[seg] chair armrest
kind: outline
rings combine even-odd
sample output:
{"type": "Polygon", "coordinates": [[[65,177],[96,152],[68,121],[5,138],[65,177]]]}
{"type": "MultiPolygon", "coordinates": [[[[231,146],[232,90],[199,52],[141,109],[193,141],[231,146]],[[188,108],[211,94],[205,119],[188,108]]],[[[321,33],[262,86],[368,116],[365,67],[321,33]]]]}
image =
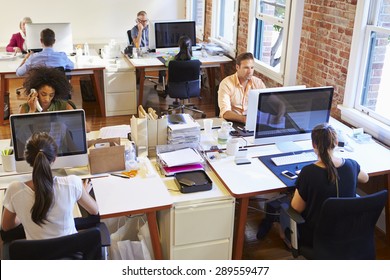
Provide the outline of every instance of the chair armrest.
{"type": "Polygon", "coordinates": [[[292,253],[295,258],[298,257],[299,253],[298,244],[298,232],[297,225],[305,222],[304,218],[295,210],[290,206],[287,207],[289,208],[282,207],[281,210],[281,215],[284,215],[290,219],[289,230],[290,235],[289,238],[291,245],[292,253]]]}
{"type": "Polygon", "coordinates": [[[302,217],[300,213],[299,213],[294,209],[291,207],[289,207],[286,211],[286,213],[290,218],[291,219],[298,224],[301,224],[305,222],[304,218],[302,217]]]}
{"type": "Polygon", "coordinates": [[[101,222],[97,224],[98,229],[99,228],[101,235],[101,243],[103,247],[110,246],[111,244],[110,233],[107,226],[104,222],[101,222]]]}

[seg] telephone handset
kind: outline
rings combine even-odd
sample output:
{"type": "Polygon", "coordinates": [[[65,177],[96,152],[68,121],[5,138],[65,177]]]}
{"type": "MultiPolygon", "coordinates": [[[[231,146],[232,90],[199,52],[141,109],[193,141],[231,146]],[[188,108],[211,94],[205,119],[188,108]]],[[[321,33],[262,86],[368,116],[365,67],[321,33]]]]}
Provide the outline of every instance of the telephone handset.
{"type": "MultiPolygon", "coordinates": [[[[40,104],[38,100],[38,94],[36,94],[36,100],[35,104],[38,111],[41,112],[43,111],[43,109],[40,104]]],[[[30,95],[31,94],[37,93],[35,89],[31,89],[30,91],[30,95]]]]}

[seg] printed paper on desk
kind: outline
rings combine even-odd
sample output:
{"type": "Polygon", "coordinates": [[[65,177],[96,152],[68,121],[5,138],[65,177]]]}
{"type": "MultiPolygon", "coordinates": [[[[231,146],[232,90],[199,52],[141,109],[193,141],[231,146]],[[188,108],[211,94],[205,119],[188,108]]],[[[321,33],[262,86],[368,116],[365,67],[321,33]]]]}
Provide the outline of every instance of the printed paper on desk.
{"type": "Polygon", "coordinates": [[[135,66],[164,66],[164,65],[159,59],[155,58],[146,58],[144,59],[139,58],[135,59],[131,59],[131,63],[135,66]]]}
{"type": "Polygon", "coordinates": [[[169,167],[171,167],[190,164],[202,163],[203,159],[198,152],[191,148],[183,148],[185,149],[174,150],[176,151],[167,152],[159,154],[160,160],[162,160],[165,165],[169,167]]]}
{"type": "Polygon", "coordinates": [[[110,126],[101,128],[99,132],[99,138],[111,138],[115,137],[124,138],[128,138],[128,133],[131,132],[130,125],[119,125],[115,126],[110,126]]]}
{"type": "Polygon", "coordinates": [[[184,119],[184,123],[174,124],[170,124],[168,121],[168,126],[172,131],[177,130],[181,130],[191,128],[199,128],[200,130],[200,126],[199,123],[194,120],[191,115],[187,114],[182,114],[182,115],[184,119]]]}

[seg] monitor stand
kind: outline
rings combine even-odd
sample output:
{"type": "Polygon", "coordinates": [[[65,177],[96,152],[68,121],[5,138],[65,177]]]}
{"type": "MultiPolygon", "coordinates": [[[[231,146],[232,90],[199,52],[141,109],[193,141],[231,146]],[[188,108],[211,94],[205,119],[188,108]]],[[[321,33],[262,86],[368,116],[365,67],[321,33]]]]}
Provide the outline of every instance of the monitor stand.
{"type": "Polygon", "coordinates": [[[297,151],[301,151],[304,149],[295,143],[296,142],[291,141],[287,141],[285,142],[280,142],[276,143],[276,147],[283,153],[293,152],[297,151]]]}

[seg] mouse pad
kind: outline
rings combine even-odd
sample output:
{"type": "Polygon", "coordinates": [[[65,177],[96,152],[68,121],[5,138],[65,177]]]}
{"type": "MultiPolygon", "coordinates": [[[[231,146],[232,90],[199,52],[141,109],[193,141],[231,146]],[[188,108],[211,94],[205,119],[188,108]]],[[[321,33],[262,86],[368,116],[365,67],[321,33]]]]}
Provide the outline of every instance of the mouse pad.
{"type": "MultiPolygon", "coordinates": [[[[290,179],[286,177],[281,174],[282,171],[287,170],[295,174],[296,170],[300,170],[305,166],[314,163],[315,161],[300,163],[299,163],[277,166],[272,162],[271,158],[281,156],[290,155],[294,153],[292,152],[288,152],[290,153],[284,153],[275,155],[275,154],[271,155],[263,156],[258,157],[259,160],[269,169],[288,187],[295,187],[296,179],[290,179]]],[[[299,151],[302,152],[311,152],[314,150],[307,150],[305,151],[299,151]]]]}

